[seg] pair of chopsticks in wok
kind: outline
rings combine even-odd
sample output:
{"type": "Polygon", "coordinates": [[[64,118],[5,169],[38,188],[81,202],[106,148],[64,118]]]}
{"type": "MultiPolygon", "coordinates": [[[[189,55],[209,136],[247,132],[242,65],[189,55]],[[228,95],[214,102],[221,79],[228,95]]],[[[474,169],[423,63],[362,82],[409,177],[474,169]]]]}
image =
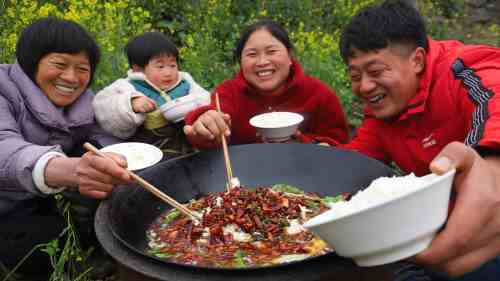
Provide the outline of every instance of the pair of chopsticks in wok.
{"type": "MultiPolygon", "coordinates": [[[[185,215],[189,217],[194,221],[201,221],[201,217],[196,213],[192,211],[174,199],[167,195],[157,188],[133,172],[132,171],[128,171],[132,178],[141,186],[151,193],[178,210],[185,215]]],[[[104,154],[91,144],[86,142],[83,146],[88,150],[101,157],[107,158],[113,160],[113,159],[104,154]]]]}
{"type": "MultiPolygon", "coordinates": [[[[239,180],[235,177],[233,177],[233,176],[230,159],[229,156],[228,146],[226,138],[224,134],[224,132],[222,132],[221,136],[223,151],[226,170],[227,178],[227,183],[226,188],[228,192],[230,189],[239,185],[239,180]]],[[[220,106],[219,96],[217,92],[215,92],[215,96],[216,108],[219,113],[222,113],[220,106]]]]}

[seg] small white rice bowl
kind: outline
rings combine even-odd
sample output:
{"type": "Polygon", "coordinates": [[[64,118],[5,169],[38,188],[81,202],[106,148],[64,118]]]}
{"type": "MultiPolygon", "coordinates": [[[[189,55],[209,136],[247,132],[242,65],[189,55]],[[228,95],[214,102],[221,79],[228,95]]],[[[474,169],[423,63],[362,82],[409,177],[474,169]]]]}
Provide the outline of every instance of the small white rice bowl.
{"type": "Polygon", "coordinates": [[[437,232],[444,224],[447,217],[450,194],[455,171],[453,170],[441,175],[430,174],[423,177],[417,177],[412,174],[401,177],[382,177],[375,180],[365,189],[355,194],[349,201],[332,204],[331,209],[305,222],[303,226],[316,234],[336,250],[335,251],[341,256],[353,258],[359,266],[375,266],[393,262],[410,257],[426,249],[430,244],[437,232]]]}
{"type": "Polygon", "coordinates": [[[304,120],[303,116],[297,113],[289,112],[270,112],[257,115],[251,118],[249,122],[259,133],[266,141],[275,142],[279,142],[288,140],[297,130],[300,123],[304,120]]]}
{"type": "Polygon", "coordinates": [[[165,118],[167,120],[175,123],[183,120],[186,114],[200,106],[205,104],[209,102],[209,100],[205,101],[198,97],[192,94],[191,94],[169,101],[160,107],[160,110],[165,118]]]}
{"type": "Polygon", "coordinates": [[[137,170],[143,169],[151,166],[159,162],[163,157],[163,152],[158,148],[150,144],[143,143],[137,142],[124,142],[107,146],[101,149],[102,152],[111,152],[119,154],[125,157],[128,165],[127,169],[132,171],[137,170]]]}

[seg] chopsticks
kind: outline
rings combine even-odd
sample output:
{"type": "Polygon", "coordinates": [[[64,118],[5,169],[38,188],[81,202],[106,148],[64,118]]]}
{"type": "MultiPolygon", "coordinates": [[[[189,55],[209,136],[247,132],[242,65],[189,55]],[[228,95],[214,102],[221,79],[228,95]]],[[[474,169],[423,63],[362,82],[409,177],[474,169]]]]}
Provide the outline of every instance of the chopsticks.
{"type": "MultiPolygon", "coordinates": [[[[201,222],[201,217],[197,214],[178,202],[174,199],[167,195],[157,188],[148,182],[138,175],[131,171],[128,171],[132,178],[141,186],[165,202],[169,204],[173,207],[179,210],[180,212],[189,217],[194,221],[201,222]]],[[[88,150],[101,157],[107,158],[113,160],[113,159],[109,157],[105,154],[100,151],[90,143],[86,142],[83,146],[88,150]]]]}
{"type": "MultiPolygon", "coordinates": [[[[229,157],[228,146],[226,138],[224,134],[224,132],[223,131],[221,135],[223,151],[227,177],[227,185],[226,187],[228,192],[232,187],[236,186],[236,185],[233,181],[233,176],[230,159],[229,157]]],[[[222,113],[220,106],[220,104],[219,97],[217,92],[215,92],[215,96],[216,108],[219,113],[222,113]]]]}

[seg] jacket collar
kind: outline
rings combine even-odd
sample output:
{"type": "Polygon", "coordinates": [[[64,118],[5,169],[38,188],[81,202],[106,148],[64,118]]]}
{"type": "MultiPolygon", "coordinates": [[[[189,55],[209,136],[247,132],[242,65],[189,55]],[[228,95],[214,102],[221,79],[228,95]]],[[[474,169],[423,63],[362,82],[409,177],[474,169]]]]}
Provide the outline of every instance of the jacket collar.
{"type": "Polygon", "coordinates": [[[243,75],[242,70],[237,73],[234,79],[238,87],[244,93],[252,98],[258,97],[260,103],[269,104],[279,104],[289,99],[289,98],[294,92],[292,89],[298,86],[303,79],[304,75],[303,71],[298,61],[292,58],[292,64],[290,68],[290,74],[286,82],[285,87],[282,94],[278,96],[264,96],[256,93],[255,89],[247,82],[243,75]]]}
{"type": "Polygon", "coordinates": [[[17,87],[25,105],[28,109],[42,124],[52,127],[58,128],[68,132],[71,127],[94,123],[94,114],[92,106],[93,93],[88,89],[72,104],[64,108],[56,107],[41,90],[24,72],[18,63],[16,62],[12,67],[11,77],[17,87]]]}

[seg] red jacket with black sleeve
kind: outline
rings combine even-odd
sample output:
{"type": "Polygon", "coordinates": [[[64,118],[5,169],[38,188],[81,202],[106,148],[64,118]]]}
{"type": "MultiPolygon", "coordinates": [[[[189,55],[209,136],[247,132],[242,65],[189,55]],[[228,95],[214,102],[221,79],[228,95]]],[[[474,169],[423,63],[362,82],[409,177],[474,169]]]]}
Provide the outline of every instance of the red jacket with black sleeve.
{"type": "Polygon", "coordinates": [[[390,121],[377,120],[366,109],[364,121],[351,142],[343,147],[354,150],[387,163],[394,161],[405,173],[413,172],[419,176],[429,173],[429,163],[449,142],[460,141],[482,153],[500,152],[500,49],[488,46],[464,45],[457,41],[436,41],[430,40],[425,69],[420,81],[419,91],[402,114],[390,121]]]}
{"type": "MultiPolygon", "coordinates": [[[[229,144],[243,144],[259,142],[255,128],[250,125],[249,120],[254,116],[265,112],[282,111],[294,112],[302,115],[304,119],[299,128],[301,134],[298,141],[305,143],[324,142],[332,144],[348,142],[348,129],[345,116],[338,98],[332,90],[319,80],[304,74],[298,62],[294,60],[291,67],[291,74],[286,83],[284,94],[277,96],[264,96],[256,93],[247,83],[240,71],[233,79],[225,81],[215,89],[219,96],[222,111],[231,116],[231,134],[229,144]]],[[[192,125],[200,115],[211,109],[215,109],[214,94],[210,105],[201,107],[189,113],[185,118],[186,124],[192,125]]],[[[213,148],[219,144],[209,141],[190,136],[189,140],[196,148],[213,148]]]]}

